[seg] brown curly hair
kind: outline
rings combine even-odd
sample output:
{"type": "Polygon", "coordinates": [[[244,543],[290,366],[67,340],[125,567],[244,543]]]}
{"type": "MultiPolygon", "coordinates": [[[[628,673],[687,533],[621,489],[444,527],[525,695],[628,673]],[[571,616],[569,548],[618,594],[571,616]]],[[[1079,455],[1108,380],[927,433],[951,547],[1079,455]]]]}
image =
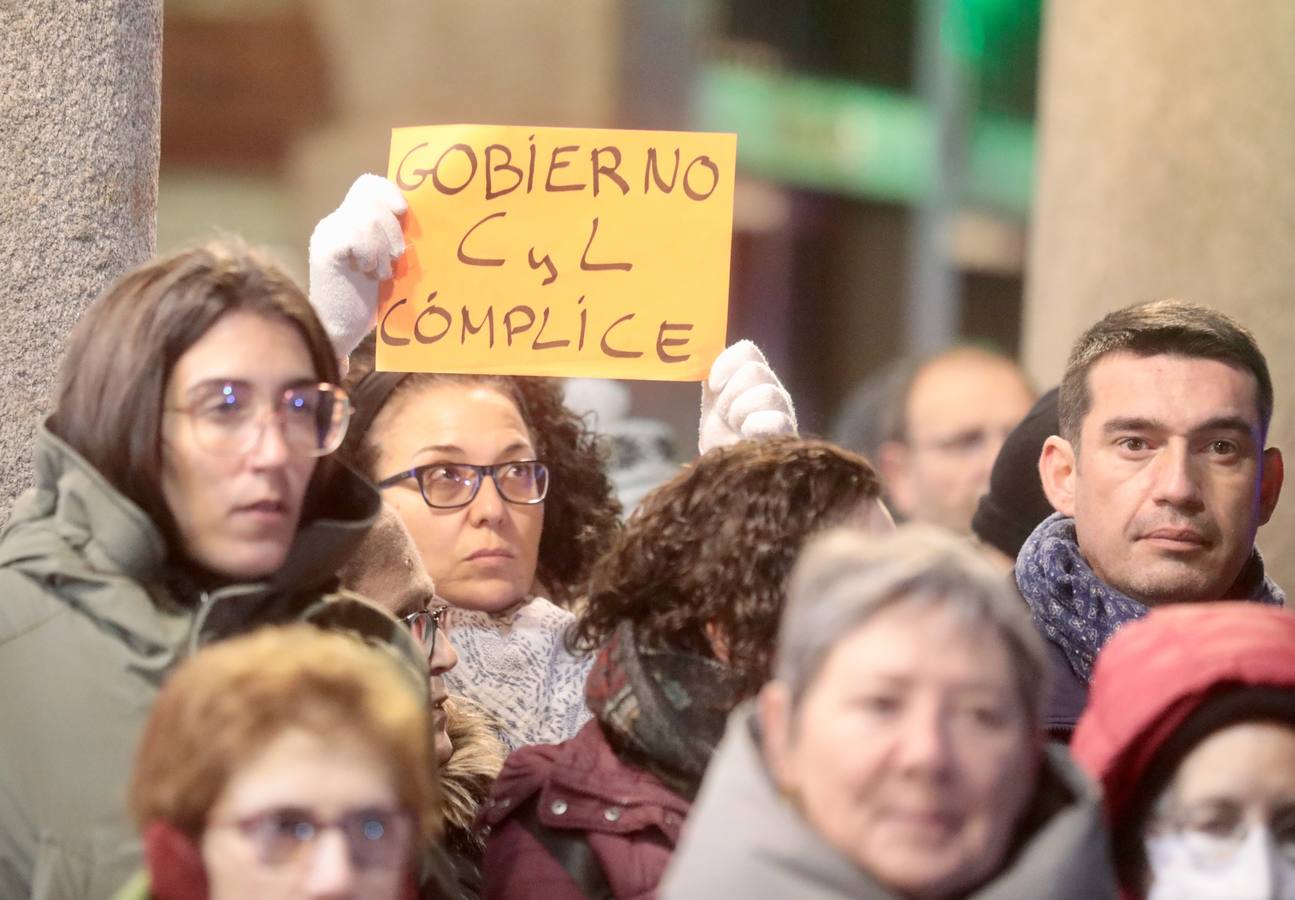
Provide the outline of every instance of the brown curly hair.
{"type": "Polygon", "coordinates": [[[872,466],[862,457],[820,439],[777,437],[743,442],[710,451],[645,500],[591,576],[587,606],[567,637],[572,649],[592,650],[603,645],[622,622],[630,622],[639,646],[683,651],[718,659],[709,631],[716,634],[724,647],[723,660],[739,675],[745,696],[753,695],[771,675],[775,640],[788,577],[803,543],[812,533],[845,520],[865,501],[880,498],[880,483],[872,466]]]}
{"type": "Polygon", "coordinates": [[[374,470],[379,455],[377,446],[370,439],[371,425],[380,409],[406,393],[437,382],[484,384],[495,388],[514,401],[531,435],[538,456],[549,468],[551,489],[544,503],[544,519],[538,556],[537,579],[555,603],[566,605],[580,595],[594,562],[606,550],[619,530],[621,508],[606,471],[606,452],[602,443],[583,421],[563,404],[560,386],[554,379],[532,377],[412,373],[401,377],[394,389],[376,401],[377,408],[365,409],[367,392],[355,390],[375,368],[376,337],[371,332],[350,357],[350,369],[344,383],[356,407],[351,427],[341,451],[342,458],[372,480],[381,476],[374,470]]]}

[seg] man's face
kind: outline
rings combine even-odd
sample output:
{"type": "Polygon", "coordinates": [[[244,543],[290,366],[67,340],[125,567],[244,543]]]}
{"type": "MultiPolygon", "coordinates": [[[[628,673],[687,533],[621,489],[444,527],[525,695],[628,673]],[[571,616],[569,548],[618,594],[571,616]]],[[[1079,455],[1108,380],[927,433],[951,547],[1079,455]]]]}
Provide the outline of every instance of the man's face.
{"type": "Polygon", "coordinates": [[[1016,367],[1009,361],[978,351],[967,351],[936,359],[918,374],[909,392],[905,412],[907,439],[903,444],[891,443],[882,447],[878,460],[888,490],[897,510],[908,519],[938,525],[959,532],[967,532],[978,500],[988,488],[989,474],[1004,439],[1029,410],[1035,398],[1016,367]]]}
{"type": "Polygon", "coordinates": [[[1255,377],[1244,369],[1220,361],[1171,355],[1141,356],[1120,352],[1100,358],[1088,373],[1089,411],[1082,421],[1078,453],[1059,437],[1050,438],[1043,451],[1041,472],[1050,501],[1062,512],[1074,517],[1080,551],[1098,577],[1117,590],[1149,604],[1225,598],[1251,552],[1257,528],[1270,517],[1281,485],[1281,457],[1277,450],[1264,451],[1255,377]]]}

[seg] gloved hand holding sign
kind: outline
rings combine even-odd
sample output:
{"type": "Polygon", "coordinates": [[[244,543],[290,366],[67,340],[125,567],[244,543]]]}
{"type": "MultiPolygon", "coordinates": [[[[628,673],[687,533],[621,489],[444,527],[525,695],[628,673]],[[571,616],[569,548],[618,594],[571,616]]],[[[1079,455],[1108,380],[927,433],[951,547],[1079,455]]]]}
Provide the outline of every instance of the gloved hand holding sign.
{"type": "Polygon", "coordinates": [[[363,174],[353,183],[340,206],[317,224],[309,244],[309,297],[340,359],[345,359],[372,328],[376,317],[380,281],[391,277],[394,262],[404,253],[405,247],[399,216],[407,210],[405,198],[395,184],[377,175],[363,174]]]}
{"type": "Polygon", "coordinates": [[[703,454],[714,447],[725,446],[746,438],[799,433],[792,399],[757,346],[749,340],[741,340],[729,346],[716,358],[702,387],[701,412],[699,428],[699,452],[703,454]]]}

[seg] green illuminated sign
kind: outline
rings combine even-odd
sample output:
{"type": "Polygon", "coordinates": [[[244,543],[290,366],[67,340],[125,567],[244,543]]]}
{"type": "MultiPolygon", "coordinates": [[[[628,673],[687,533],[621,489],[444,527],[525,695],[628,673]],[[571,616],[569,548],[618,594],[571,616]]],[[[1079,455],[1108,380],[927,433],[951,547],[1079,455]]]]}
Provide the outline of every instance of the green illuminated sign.
{"type": "MultiPolygon", "coordinates": [[[[731,66],[712,66],[703,72],[699,87],[699,127],[705,130],[732,131],[738,134],[738,166],[752,174],[800,187],[904,203],[920,202],[931,188],[935,129],[929,109],[910,96],[854,84],[759,72],[731,66]]],[[[984,115],[974,122],[969,138],[962,200],[965,205],[1024,217],[1029,211],[1033,180],[1034,128],[1028,121],[984,115]]]]}

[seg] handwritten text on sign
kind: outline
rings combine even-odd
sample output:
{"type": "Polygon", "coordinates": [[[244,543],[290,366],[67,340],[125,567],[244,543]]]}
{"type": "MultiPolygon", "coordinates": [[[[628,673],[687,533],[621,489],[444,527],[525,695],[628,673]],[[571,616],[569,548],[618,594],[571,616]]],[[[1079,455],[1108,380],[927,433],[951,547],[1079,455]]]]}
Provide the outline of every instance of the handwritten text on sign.
{"type": "Polygon", "coordinates": [[[407,249],[379,299],[378,366],[384,370],[586,376],[670,380],[701,380],[725,342],[736,136],[720,134],[484,126],[436,126],[393,130],[388,177],[404,192],[410,207],[403,224],[407,249]]]}

